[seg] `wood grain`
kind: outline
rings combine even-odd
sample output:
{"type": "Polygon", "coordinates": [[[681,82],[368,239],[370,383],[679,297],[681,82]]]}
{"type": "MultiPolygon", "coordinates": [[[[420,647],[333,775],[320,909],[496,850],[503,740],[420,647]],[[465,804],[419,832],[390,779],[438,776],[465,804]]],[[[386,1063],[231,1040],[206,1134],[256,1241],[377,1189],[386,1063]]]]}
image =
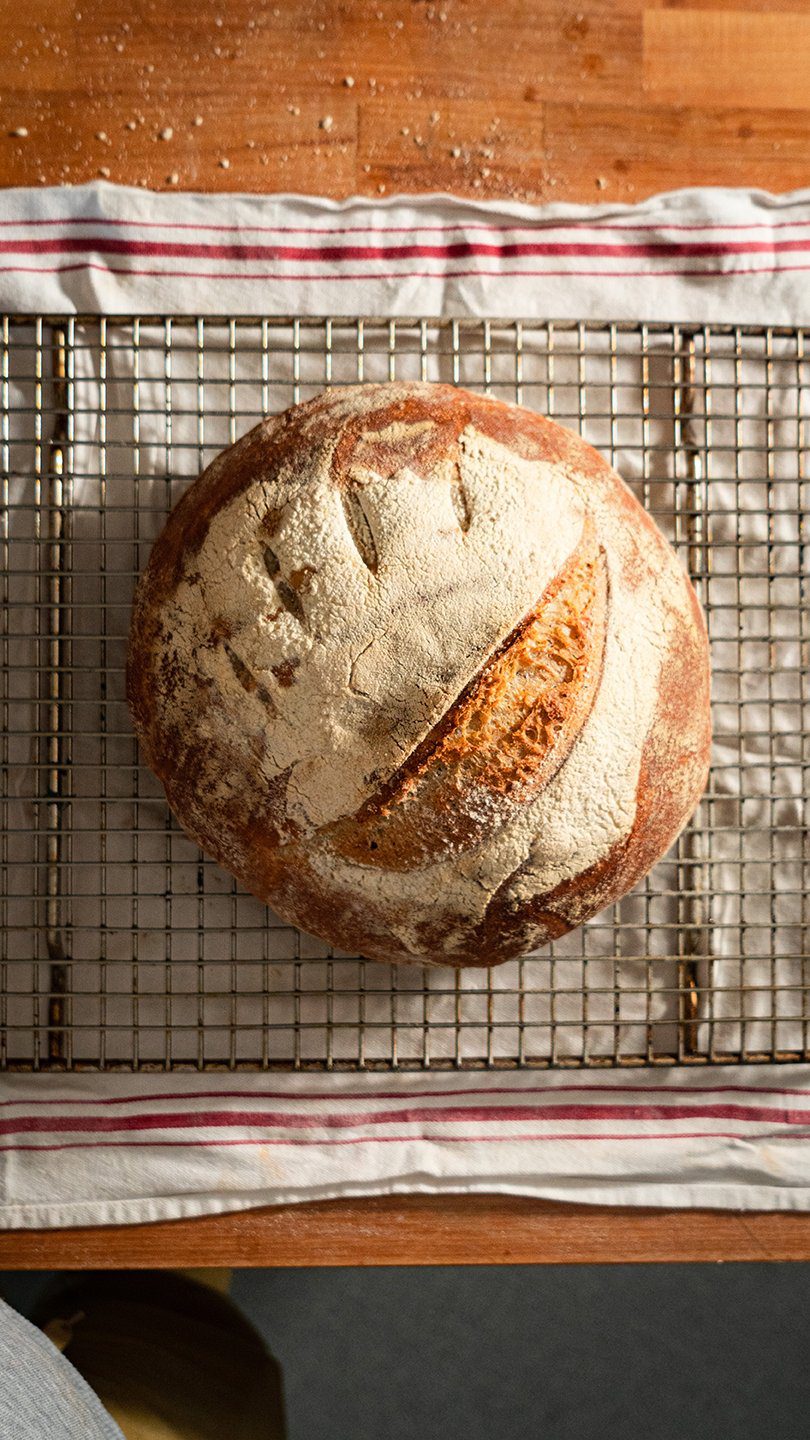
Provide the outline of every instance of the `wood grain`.
{"type": "Polygon", "coordinates": [[[137,1227],[90,1228],[56,1232],[24,1232],[0,1235],[0,1269],[152,1267],[430,1265],[790,1260],[810,1258],[810,1216],[791,1214],[738,1214],[692,1211],[677,1212],[562,1205],[504,1196],[413,1196],[291,1206],[137,1227]]]}
{"type": "Polygon", "coordinates": [[[654,190],[675,189],[692,185],[758,185],[773,191],[788,191],[808,184],[808,117],[797,112],[759,109],[695,110],[676,105],[660,105],[653,112],[626,106],[591,106],[586,109],[566,104],[550,103],[545,108],[544,136],[547,162],[563,194],[570,194],[576,186],[583,152],[587,151],[594,174],[604,179],[604,196],[612,196],[620,190],[624,199],[638,199],[654,190]],[[649,182],[651,149],[655,152],[655,185],[649,182]]]}
{"type": "Polygon", "coordinates": [[[776,102],[781,110],[807,111],[810,95],[807,64],[810,53],[810,13],[791,13],[741,13],[733,9],[704,12],[700,9],[648,11],[644,16],[643,33],[644,83],[650,98],[697,109],[708,108],[769,107],[776,102]]]}
{"type": "Polygon", "coordinates": [[[778,190],[806,183],[805,141],[810,117],[810,14],[794,5],[706,0],[698,7],[656,0],[456,0],[290,0],[259,8],[248,0],[137,0],[32,0],[24,6],[2,0],[3,43],[0,47],[0,185],[72,184],[98,177],[155,188],[323,193],[331,196],[441,190],[482,198],[636,200],[665,187],[703,183],[752,185],[778,190]]]}

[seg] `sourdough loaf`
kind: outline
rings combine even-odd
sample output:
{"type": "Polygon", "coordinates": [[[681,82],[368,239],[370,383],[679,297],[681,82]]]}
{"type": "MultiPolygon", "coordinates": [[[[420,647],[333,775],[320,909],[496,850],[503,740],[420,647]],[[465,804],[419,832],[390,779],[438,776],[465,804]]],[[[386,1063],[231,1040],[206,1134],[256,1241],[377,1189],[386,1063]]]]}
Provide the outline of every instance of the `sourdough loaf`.
{"type": "Polygon", "coordinates": [[[384,960],[461,965],[496,964],[563,934],[630,889],[672,842],[694,809],[705,785],[710,737],[707,638],[696,596],[671,547],[608,464],[577,436],[528,411],[444,385],[372,384],[333,390],[264,422],[217,458],[174,508],[136,592],[130,642],[127,691],[142,750],[187,834],[281,916],[350,952],[384,960]]]}

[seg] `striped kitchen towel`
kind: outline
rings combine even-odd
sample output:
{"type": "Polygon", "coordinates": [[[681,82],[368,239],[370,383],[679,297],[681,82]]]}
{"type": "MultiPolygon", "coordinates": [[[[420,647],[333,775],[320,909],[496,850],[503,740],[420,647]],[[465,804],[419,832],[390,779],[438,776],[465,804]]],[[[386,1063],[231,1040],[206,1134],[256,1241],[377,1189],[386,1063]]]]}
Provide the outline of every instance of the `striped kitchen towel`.
{"type": "Polygon", "coordinates": [[[779,197],[756,191],[692,189],[629,205],[574,206],[458,202],[446,196],[334,202],[299,196],[160,194],[96,183],[75,188],[4,191],[0,205],[0,304],[9,311],[186,314],[334,314],[534,317],[716,322],[730,319],[773,325],[797,323],[808,306],[801,277],[810,267],[810,191],[779,197]]]}
{"type": "Polygon", "coordinates": [[[36,1227],[141,1222],[313,1199],[408,1192],[500,1192],[599,1203],[785,1210],[810,1208],[810,1067],[727,1068],[716,1074],[677,1070],[602,1075],[540,1074],[276,1075],[4,1077],[0,1107],[1,1220],[5,1226],[36,1227]]]}

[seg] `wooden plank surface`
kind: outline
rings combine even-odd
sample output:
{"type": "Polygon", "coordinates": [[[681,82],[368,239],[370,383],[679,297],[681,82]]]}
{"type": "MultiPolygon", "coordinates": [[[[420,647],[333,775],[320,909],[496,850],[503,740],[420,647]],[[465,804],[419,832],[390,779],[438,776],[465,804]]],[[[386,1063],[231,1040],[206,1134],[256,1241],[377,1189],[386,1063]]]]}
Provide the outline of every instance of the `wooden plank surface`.
{"type": "Polygon", "coordinates": [[[660,1262],[789,1260],[810,1258],[810,1216],[791,1214],[736,1214],[690,1211],[677,1212],[562,1205],[502,1196],[413,1196],[292,1206],[138,1227],[109,1227],[56,1232],[23,1232],[0,1235],[0,1269],[153,1267],[292,1266],[660,1262]]]}
{"type": "Polygon", "coordinates": [[[810,86],[807,61],[810,54],[810,11],[791,13],[740,13],[733,8],[706,11],[696,9],[648,11],[644,16],[643,36],[644,82],[649,94],[659,100],[696,109],[770,107],[777,96],[779,109],[805,112],[805,130],[810,86]]]}
{"type": "Polygon", "coordinates": [[[697,7],[656,0],[286,0],[260,7],[243,0],[30,0],[25,6],[3,0],[0,54],[0,185],[73,183],[97,177],[158,188],[310,192],[340,197],[436,189],[489,198],[637,200],[662,188],[698,184],[746,184],[781,191],[808,183],[806,143],[810,110],[810,15],[805,6],[710,0],[697,7]]]}
{"type": "MultiPolygon", "coordinates": [[[[666,187],[730,183],[784,191],[808,183],[810,16],[799,4],[707,0],[699,7],[661,0],[289,0],[260,7],[247,0],[102,0],[0,0],[0,186],[76,183],[98,177],[159,189],[315,192],[332,196],[444,190],[475,197],[528,200],[635,201],[666,187]]],[[[273,1209],[156,1226],[0,1235],[0,1266],[261,1265],[810,1258],[810,1222],[804,1216],[620,1211],[544,1204],[501,1197],[412,1198],[273,1209]]]]}

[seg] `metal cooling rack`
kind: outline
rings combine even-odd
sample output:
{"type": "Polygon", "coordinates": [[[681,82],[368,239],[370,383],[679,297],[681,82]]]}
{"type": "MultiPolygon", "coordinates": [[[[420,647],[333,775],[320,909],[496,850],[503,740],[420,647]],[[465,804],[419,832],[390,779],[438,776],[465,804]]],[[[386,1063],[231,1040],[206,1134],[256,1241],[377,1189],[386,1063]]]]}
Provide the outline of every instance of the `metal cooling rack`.
{"type": "Polygon", "coordinates": [[[808,643],[807,424],[809,379],[805,332],[743,328],[409,320],[86,318],[4,318],[0,343],[0,477],[3,521],[2,758],[4,774],[0,975],[0,1068],[383,1068],[704,1063],[809,1059],[808,643]],[[131,589],[167,511],[192,476],[263,414],[348,380],[421,377],[459,382],[536,408],[579,430],[612,459],[683,555],[706,610],[713,647],[716,744],[711,786],[693,823],[671,854],[631,896],[536,956],[488,972],[388,968],[337,953],[279,921],[195,850],[168,814],[156,781],[139,765],[124,698],[123,671],[131,589]]]}

